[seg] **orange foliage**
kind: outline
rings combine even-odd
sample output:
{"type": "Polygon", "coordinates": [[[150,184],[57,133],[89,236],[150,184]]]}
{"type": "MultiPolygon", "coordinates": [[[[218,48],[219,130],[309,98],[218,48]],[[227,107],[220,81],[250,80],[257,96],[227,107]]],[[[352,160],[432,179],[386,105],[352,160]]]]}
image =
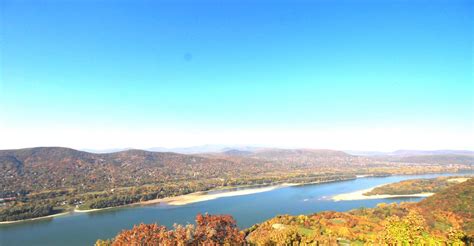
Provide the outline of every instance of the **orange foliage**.
{"type": "Polygon", "coordinates": [[[242,244],[244,241],[244,234],[239,231],[236,225],[236,222],[231,215],[226,215],[214,216],[207,214],[203,215],[199,214],[196,217],[196,223],[197,225],[194,236],[195,236],[195,241],[202,245],[225,245],[242,244]]]}
{"type": "Polygon", "coordinates": [[[167,230],[166,227],[155,224],[142,224],[135,226],[130,230],[125,230],[116,236],[111,245],[115,246],[134,245],[168,245],[173,246],[196,245],[207,245],[211,246],[218,245],[245,245],[244,233],[239,231],[232,216],[226,215],[204,215],[198,214],[196,217],[196,226],[190,225],[185,226],[175,225],[174,230],[167,230]]]}

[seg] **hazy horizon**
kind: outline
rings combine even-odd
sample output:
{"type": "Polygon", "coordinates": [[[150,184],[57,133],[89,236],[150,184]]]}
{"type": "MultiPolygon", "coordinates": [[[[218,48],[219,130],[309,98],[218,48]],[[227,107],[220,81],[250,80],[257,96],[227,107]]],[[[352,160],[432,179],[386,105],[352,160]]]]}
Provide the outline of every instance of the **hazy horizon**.
{"type": "Polygon", "coordinates": [[[144,148],[163,146],[171,148],[209,144],[278,146],[285,148],[306,148],[348,150],[392,151],[399,149],[474,149],[473,12],[473,1],[465,0],[365,1],[217,1],[102,1],[6,0],[1,3],[0,86],[0,149],[8,149],[41,146],[63,146],[77,149],[144,148]]]}
{"type": "MultiPolygon", "coordinates": [[[[384,151],[361,149],[341,149],[317,148],[297,147],[297,148],[281,146],[249,145],[235,145],[213,144],[206,144],[204,145],[188,146],[166,147],[159,146],[138,148],[130,147],[108,148],[101,149],[87,148],[75,148],[64,146],[35,146],[20,148],[12,148],[10,149],[44,148],[68,148],[91,153],[112,153],[130,150],[141,150],[153,152],[172,152],[184,154],[214,153],[224,152],[230,150],[251,151],[255,151],[269,149],[294,150],[329,150],[346,152],[350,154],[363,155],[392,154],[398,152],[470,152],[474,152],[474,150],[466,149],[406,149],[402,148],[384,151]]],[[[6,149],[0,149],[1,150],[8,150],[6,149]]]]}

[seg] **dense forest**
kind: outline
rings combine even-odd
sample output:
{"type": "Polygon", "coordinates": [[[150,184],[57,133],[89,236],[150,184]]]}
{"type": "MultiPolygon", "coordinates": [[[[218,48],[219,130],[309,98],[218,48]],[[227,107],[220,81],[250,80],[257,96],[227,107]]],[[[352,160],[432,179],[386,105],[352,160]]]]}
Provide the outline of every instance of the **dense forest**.
{"type": "Polygon", "coordinates": [[[235,221],[229,215],[197,215],[195,225],[177,225],[171,230],[157,224],[147,225],[143,224],[136,226],[130,230],[124,230],[111,240],[98,240],[96,245],[472,245],[474,241],[474,177],[469,180],[449,187],[436,194],[417,203],[387,204],[380,204],[374,208],[363,208],[345,212],[327,211],[309,215],[281,215],[238,232],[235,221]]]}
{"type": "Polygon", "coordinates": [[[301,149],[292,150],[284,149],[260,149],[249,151],[228,150],[224,152],[193,155],[189,155],[166,152],[154,152],[139,150],[130,150],[105,154],[97,154],[65,148],[53,147],[44,147],[14,150],[0,150],[0,221],[7,221],[38,217],[73,209],[94,209],[126,205],[144,201],[208,190],[245,186],[258,186],[285,183],[301,183],[324,182],[353,179],[358,175],[372,175],[413,174],[431,172],[454,172],[462,170],[473,170],[474,159],[473,155],[445,156],[429,156],[426,162],[419,158],[414,162],[405,162],[351,155],[341,151],[301,149]],[[432,163],[437,157],[443,163],[432,163]]]}

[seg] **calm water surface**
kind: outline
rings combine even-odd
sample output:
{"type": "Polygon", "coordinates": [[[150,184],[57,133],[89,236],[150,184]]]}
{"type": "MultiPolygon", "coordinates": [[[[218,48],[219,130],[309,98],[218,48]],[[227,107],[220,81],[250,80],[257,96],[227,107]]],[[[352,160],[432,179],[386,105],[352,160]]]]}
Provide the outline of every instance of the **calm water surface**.
{"type": "Polygon", "coordinates": [[[181,206],[154,205],[139,207],[120,208],[88,213],[73,213],[69,215],[48,219],[5,225],[0,225],[0,245],[4,246],[15,245],[46,245],[50,246],[59,245],[93,245],[98,238],[105,239],[114,237],[121,229],[130,228],[137,223],[159,223],[170,227],[175,223],[185,224],[192,223],[197,213],[230,214],[237,220],[239,227],[244,228],[281,214],[308,214],[324,210],[345,211],[356,208],[365,207],[374,207],[377,203],[386,202],[417,201],[421,198],[406,198],[344,201],[334,202],[328,198],[334,195],[369,188],[377,185],[409,179],[422,178],[461,174],[431,174],[427,175],[395,176],[375,178],[371,177],[339,182],[291,187],[287,187],[265,192],[242,196],[228,197],[181,206]]]}

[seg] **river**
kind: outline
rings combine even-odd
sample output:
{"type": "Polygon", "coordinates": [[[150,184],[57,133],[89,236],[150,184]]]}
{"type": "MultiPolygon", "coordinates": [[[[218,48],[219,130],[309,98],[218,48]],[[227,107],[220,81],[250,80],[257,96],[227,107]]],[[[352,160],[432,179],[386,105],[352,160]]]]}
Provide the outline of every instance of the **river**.
{"type": "Polygon", "coordinates": [[[39,220],[0,225],[0,245],[4,246],[17,245],[33,245],[37,246],[44,245],[52,246],[59,245],[93,245],[96,240],[111,238],[123,229],[131,228],[134,224],[158,222],[169,227],[176,223],[184,224],[193,222],[196,213],[225,214],[230,214],[236,219],[240,228],[245,228],[280,214],[309,214],[324,210],[345,211],[362,207],[373,207],[382,202],[418,201],[422,198],[399,198],[368,200],[344,201],[333,202],[330,197],[334,195],[370,188],[377,185],[396,182],[407,179],[424,178],[459,174],[429,174],[427,175],[406,175],[383,177],[364,177],[353,180],[319,184],[285,187],[259,193],[229,197],[224,197],[212,200],[178,206],[160,204],[136,207],[130,207],[111,209],[87,213],[73,213],[63,216],[39,220]]]}

